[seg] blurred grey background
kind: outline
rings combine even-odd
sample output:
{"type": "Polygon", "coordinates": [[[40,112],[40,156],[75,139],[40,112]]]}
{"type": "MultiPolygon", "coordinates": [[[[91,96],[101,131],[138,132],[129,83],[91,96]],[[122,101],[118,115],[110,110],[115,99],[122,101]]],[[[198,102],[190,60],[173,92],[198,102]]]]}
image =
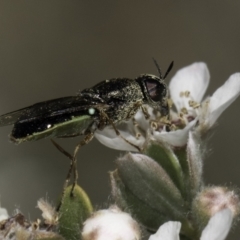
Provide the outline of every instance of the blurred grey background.
{"type": "MultiPolygon", "coordinates": [[[[142,73],[158,74],[151,57],[156,58],[164,71],[173,59],[175,64],[168,81],[178,69],[197,61],[207,62],[211,75],[211,82],[207,94],[212,94],[216,88],[222,85],[231,74],[240,70],[240,1],[75,1],[66,1],[60,0],[38,1],[0,0],[0,115],[38,102],[64,96],[74,95],[80,90],[93,85],[104,79],[116,77],[125,77],[134,78],[142,73]]],[[[6,207],[10,213],[17,207],[27,216],[33,219],[40,217],[40,211],[35,208],[38,199],[47,196],[53,204],[60,194],[69,164],[68,160],[54,148],[49,139],[18,145],[11,144],[8,139],[11,127],[0,128],[0,198],[1,206],[6,207]]],[[[239,138],[240,134],[239,119],[240,115],[239,110],[240,98],[219,118],[219,125],[216,129],[209,144],[209,154],[205,162],[205,183],[210,184],[240,186],[240,153],[239,138]]],[[[110,186],[107,172],[114,169],[114,160],[122,153],[107,148],[95,140],[80,150],[78,159],[79,181],[91,198],[95,206],[104,207],[108,199],[110,186]]],[[[79,138],[57,141],[71,152],[79,138]]],[[[239,239],[240,226],[237,226],[228,239],[239,239]]]]}

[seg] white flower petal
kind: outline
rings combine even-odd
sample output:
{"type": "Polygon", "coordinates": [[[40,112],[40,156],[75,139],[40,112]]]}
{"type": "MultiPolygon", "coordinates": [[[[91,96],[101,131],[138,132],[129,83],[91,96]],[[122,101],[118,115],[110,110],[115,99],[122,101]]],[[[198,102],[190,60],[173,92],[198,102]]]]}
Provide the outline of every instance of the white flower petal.
{"type": "Polygon", "coordinates": [[[178,112],[184,107],[188,109],[189,109],[189,105],[188,102],[189,100],[193,100],[197,102],[201,102],[202,99],[209,84],[210,77],[210,73],[209,72],[206,64],[202,62],[197,62],[199,63],[194,63],[186,67],[179,70],[172,79],[170,83],[169,87],[171,98],[173,101],[178,111],[178,112]],[[192,99],[180,96],[180,93],[187,92],[185,91],[189,91],[192,98],[192,99]]]}
{"type": "Polygon", "coordinates": [[[7,210],[4,208],[0,208],[0,221],[10,218],[9,217],[7,210]]]}
{"type": "MultiPolygon", "coordinates": [[[[146,119],[142,111],[143,110],[139,110],[134,117],[135,121],[136,121],[140,128],[146,131],[149,127],[149,120],[146,120],[146,119]]],[[[154,119],[153,108],[152,110],[149,106],[147,109],[147,111],[150,115],[150,119],[154,119]]],[[[125,122],[129,125],[130,122],[132,125],[132,121],[131,120],[127,122],[125,122]]],[[[129,128],[133,128],[133,126],[134,125],[127,127],[129,128]]]]}
{"type": "Polygon", "coordinates": [[[208,125],[206,126],[210,127],[215,123],[217,119],[226,108],[240,95],[240,73],[236,73],[232,75],[231,75],[224,85],[217,89],[210,99],[209,105],[208,108],[208,114],[206,117],[206,123],[203,125],[208,125]]]}
{"type": "Polygon", "coordinates": [[[179,234],[181,226],[181,224],[180,222],[176,222],[170,221],[166,223],[162,224],[156,233],[150,236],[149,240],[179,240],[179,234]]]}
{"type": "Polygon", "coordinates": [[[189,131],[196,125],[197,119],[197,118],[195,119],[189,123],[188,124],[184,129],[180,129],[175,131],[166,132],[162,132],[154,131],[153,134],[154,138],[158,141],[167,143],[172,146],[177,147],[181,147],[187,144],[188,136],[189,131]]]}
{"type": "MultiPolygon", "coordinates": [[[[136,135],[138,131],[146,134],[147,131],[149,127],[149,118],[147,121],[141,109],[135,114],[134,118],[138,126],[139,127],[135,127],[133,122],[132,120],[126,121],[116,125],[117,130],[119,131],[121,136],[131,143],[141,148],[145,142],[145,138],[142,134],[138,136],[137,140],[136,135]]],[[[98,130],[95,132],[95,136],[102,144],[106,146],[117,150],[128,151],[137,151],[137,149],[133,146],[125,141],[119,136],[117,136],[115,131],[114,131],[112,126],[107,126],[102,130],[98,130]]],[[[153,113],[153,109],[149,108],[151,107],[146,106],[146,108],[150,116],[150,119],[154,119],[155,115],[153,113]]]]}
{"type": "MultiPolygon", "coordinates": [[[[137,149],[135,147],[125,141],[119,136],[117,136],[115,132],[110,125],[109,127],[105,127],[103,131],[98,130],[95,132],[95,136],[102,144],[106,146],[117,150],[128,151],[135,151],[136,153],[137,149]]],[[[122,137],[123,137],[131,143],[141,148],[145,141],[145,138],[142,136],[139,137],[139,139],[136,139],[136,136],[131,135],[128,131],[123,131],[119,130],[120,133],[122,137]]]]}
{"type": "Polygon", "coordinates": [[[231,227],[233,217],[232,213],[230,209],[225,209],[215,214],[209,221],[207,225],[204,229],[201,236],[200,240],[224,240],[226,237],[231,227]]]}

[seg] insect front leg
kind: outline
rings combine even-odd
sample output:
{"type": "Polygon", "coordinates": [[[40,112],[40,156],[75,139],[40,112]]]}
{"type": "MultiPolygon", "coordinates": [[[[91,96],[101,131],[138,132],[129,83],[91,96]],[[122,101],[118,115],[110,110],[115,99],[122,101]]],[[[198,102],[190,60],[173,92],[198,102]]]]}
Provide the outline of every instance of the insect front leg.
{"type": "Polygon", "coordinates": [[[135,118],[132,118],[133,128],[134,126],[134,131],[136,139],[139,139],[142,135],[141,131],[140,133],[141,130],[138,123],[135,118]]]}
{"type": "Polygon", "coordinates": [[[148,120],[150,117],[150,115],[147,110],[146,107],[145,108],[142,104],[141,107],[141,108],[146,120],[148,120]]]}

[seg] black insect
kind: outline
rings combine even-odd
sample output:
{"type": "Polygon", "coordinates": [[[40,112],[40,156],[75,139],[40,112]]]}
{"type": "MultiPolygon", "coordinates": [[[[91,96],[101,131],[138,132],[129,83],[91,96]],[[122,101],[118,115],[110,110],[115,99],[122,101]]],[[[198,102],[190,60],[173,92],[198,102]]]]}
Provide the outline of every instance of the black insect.
{"type": "Polygon", "coordinates": [[[126,78],[117,78],[103,81],[91,88],[85,89],[75,96],[65,97],[38,103],[28,107],[0,116],[0,126],[10,125],[14,125],[10,137],[11,141],[17,143],[28,141],[37,140],[48,137],[55,138],[61,138],[72,137],[80,135],[84,135],[85,139],[82,145],[90,141],[97,129],[102,129],[108,125],[112,125],[117,133],[118,132],[114,125],[122,121],[131,119],[140,107],[144,110],[143,106],[146,104],[159,111],[164,116],[168,115],[168,102],[167,104],[168,92],[167,87],[164,80],[173,66],[173,61],[163,77],[159,67],[155,61],[159,73],[159,77],[148,74],[141,75],[134,80],[126,78]]]}

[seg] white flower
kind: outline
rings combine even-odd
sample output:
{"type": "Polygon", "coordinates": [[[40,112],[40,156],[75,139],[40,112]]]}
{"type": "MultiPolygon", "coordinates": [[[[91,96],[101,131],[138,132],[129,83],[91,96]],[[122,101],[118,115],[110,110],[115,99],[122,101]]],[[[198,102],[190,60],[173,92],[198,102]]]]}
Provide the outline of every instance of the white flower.
{"type": "Polygon", "coordinates": [[[0,221],[8,219],[9,217],[7,210],[4,208],[0,208],[0,221]]]}
{"type": "Polygon", "coordinates": [[[227,107],[239,96],[240,92],[240,73],[236,73],[232,75],[231,75],[224,85],[223,85],[215,91],[213,95],[203,103],[199,120],[200,122],[200,127],[204,127],[208,129],[204,129],[207,130],[212,127],[218,118],[227,107]]]}
{"type": "Polygon", "coordinates": [[[210,76],[208,69],[205,63],[198,62],[186,67],[178,71],[171,81],[169,87],[171,98],[178,112],[178,117],[181,113],[181,117],[187,126],[192,119],[199,119],[199,126],[202,130],[203,127],[207,130],[213,126],[217,119],[226,108],[239,96],[240,92],[240,73],[236,73],[230,76],[228,80],[219,88],[215,92],[212,96],[206,99],[202,102],[204,95],[209,84],[210,76]]]}
{"type": "Polygon", "coordinates": [[[89,240],[87,239],[96,240],[140,240],[140,229],[137,222],[128,214],[120,211],[120,209],[113,205],[110,209],[100,210],[94,213],[92,217],[87,220],[84,224],[82,235],[83,240],[89,240]]]}
{"type": "MultiPolygon", "coordinates": [[[[168,127],[166,127],[166,121],[153,114],[151,109],[147,108],[150,114],[150,120],[146,120],[141,110],[138,111],[134,118],[134,123],[132,120],[122,123],[117,126],[122,137],[133,144],[141,148],[143,147],[145,142],[150,138],[154,139],[157,141],[168,143],[172,146],[176,146],[180,147],[186,145],[189,131],[194,128],[200,135],[204,133],[212,127],[221,114],[240,94],[240,73],[236,73],[230,76],[228,80],[210,97],[202,101],[207,88],[209,84],[210,75],[206,64],[199,62],[186,67],[179,70],[171,80],[169,87],[170,96],[176,111],[172,109],[170,112],[170,123],[167,123],[168,127]]],[[[121,137],[117,136],[111,125],[100,131],[99,129],[95,134],[96,138],[103,144],[114,149],[130,151],[136,151],[136,148],[125,141],[121,137]]]]}
{"type": "MultiPolygon", "coordinates": [[[[209,221],[207,225],[202,232],[200,239],[201,240],[224,240],[229,232],[232,223],[233,217],[231,210],[227,209],[224,209],[214,215],[209,221]]],[[[179,235],[180,231],[181,223],[177,222],[171,222],[171,221],[166,223],[161,226],[160,227],[156,233],[150,236],[149,240],[179,240],[179,235]]]]}

